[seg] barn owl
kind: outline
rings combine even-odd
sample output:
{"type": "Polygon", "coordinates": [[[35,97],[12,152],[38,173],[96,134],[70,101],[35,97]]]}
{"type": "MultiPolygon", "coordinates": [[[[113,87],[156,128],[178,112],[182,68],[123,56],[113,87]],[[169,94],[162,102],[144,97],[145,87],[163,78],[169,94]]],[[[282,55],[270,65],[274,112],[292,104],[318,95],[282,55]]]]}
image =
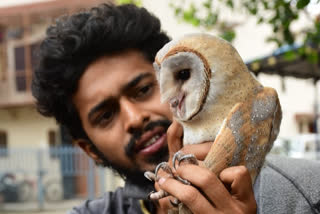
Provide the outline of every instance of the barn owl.
{"type": "MultiPolygon", "coordinates": [[[[174,118],[183,126],[183,144],[193,144],[211,141],[213,143],[204,163],[210,170],[219,175],[222,170],[231,166],[244,165],[248,168],[253,182],[258,174],[266,156],[278,134],[282,116],[281,108],[276,91],[271,88],[263,86],[250,72],[233,46],[223,39],[207,34],[190,34],[168,43],[157,53],[154,64],[161,95],[161,102],[169,102],[174,118]]],[[[186,158],[178,153],[174,158],[186,158]]],[[[159,165],[168,171],[168,166],[159,165]]]]}

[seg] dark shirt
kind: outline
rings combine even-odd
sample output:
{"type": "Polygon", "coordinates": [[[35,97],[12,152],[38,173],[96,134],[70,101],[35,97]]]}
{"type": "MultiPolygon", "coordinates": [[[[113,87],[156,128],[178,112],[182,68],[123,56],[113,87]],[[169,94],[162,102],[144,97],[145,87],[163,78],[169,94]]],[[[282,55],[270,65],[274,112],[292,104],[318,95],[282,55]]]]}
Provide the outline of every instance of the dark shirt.
{"type": "MultiPolygon", "coordinates": [[[[288,158],[269,156],[265,164],[257,178],[254,187],[254,193],[258,208],[257,213],[274,214],[305,214],[309,213],[320,214],[320,161],[314,161],[300,160],[288,158]]],[[[69,212],[69,214],[142,214],[155,213],[155,207],[151,201],[146,200],[148,193],[152,190],[152,186],[145,188],[141,188],[127,182],[124,188],[119,188],[114,192],[105,193],[102,197],[94,200],[89,200],[69,212]]]]}

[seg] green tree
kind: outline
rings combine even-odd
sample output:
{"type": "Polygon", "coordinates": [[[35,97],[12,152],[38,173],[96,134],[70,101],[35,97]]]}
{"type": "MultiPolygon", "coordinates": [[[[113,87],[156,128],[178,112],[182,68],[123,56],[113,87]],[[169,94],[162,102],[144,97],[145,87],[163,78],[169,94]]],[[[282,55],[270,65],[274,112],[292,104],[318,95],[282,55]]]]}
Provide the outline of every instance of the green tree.
{"type": "Polygon", "coordinates": [[[138,6],[141,6],[142,4],[141,0],[116,0],[116,3],[119,4],[134,4],[138,6]]]}
{"type": "Polygon", "coordinates": [[[318,52],[320,48],[320,11],[317,17],[312,18],[308,12],[307,7],[314,5],[319,4],[320,0],[272,0],[274,1],[266,0],[188,0],[171,0],[170,5],[174,11],[177,18],[198,27],[202,27],[209,30],[213,29],[217,30],[224,39],[231,41],[236,37],[235,29],[237,25],[235,20],[223,20],[221,14],[227,10],[235,11],[238,13],[245,13],[256,18],[258,24],[266,24],[270,25],[273,31],[272,34],[267,37],[267,42],[271,42],[276,43],[278,47],[285,45],[291,45],[297,42],[298,37],[302,38],[303,43],[301,48],[296,51],[292,51],[286,54],[288,59],[289,60],[293,60],[298,56],[305,55],[309,61],[315,63],[319,62],[319,57],[318,52]],[[313,24],[311,27],[303,29],[298,35],[292,31],[292,24],[299,19],[302,14],[306,15],[313,24]],[[220,9],[222,5],[224,9],[220,9]]]}

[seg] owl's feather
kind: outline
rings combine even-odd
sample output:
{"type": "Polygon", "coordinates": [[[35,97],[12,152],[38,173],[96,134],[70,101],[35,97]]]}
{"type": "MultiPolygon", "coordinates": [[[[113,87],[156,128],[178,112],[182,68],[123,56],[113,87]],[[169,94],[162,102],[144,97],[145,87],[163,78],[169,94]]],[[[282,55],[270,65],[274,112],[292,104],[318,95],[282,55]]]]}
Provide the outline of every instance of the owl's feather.
{"type": "Polygon", "coordinates": [[[274,141],[278,135],[282,116],[280,103],[276,91],[271,88],[263,87],[249,71],[240,56],[231,44],[217,37],[207,34],[191,34],[170,42],[163,47],[157,54],[154,65],[159,83],[162,101],[169,102],[175,119],[182,124],[184,132],[183,144],[203,143],[209,141],[213,142],[204,164],[212,171],[218,175],[224,169],[231,166],[244,165],[249,169],[253,182],[262,166],[266,155],[270,150],[274,141]]]}

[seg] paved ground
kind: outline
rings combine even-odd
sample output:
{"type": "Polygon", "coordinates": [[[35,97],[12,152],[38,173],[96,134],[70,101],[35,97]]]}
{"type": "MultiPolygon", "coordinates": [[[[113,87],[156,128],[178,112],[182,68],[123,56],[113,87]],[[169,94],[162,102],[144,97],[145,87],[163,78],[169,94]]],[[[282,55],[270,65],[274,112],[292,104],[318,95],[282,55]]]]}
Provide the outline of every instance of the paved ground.
{"type": "Polygon", "coordinates": [[[84,200],[85,199],[76,199],[72,200],[66,200],[58,202],[53,203],[45,203],[43,209],[44,210],[40,210],[38,205],[37,202],[19,203],[10,203],[0,204],[0,213],[3,214],[64,214],[74,206],[81,204],[84,200]]]}

